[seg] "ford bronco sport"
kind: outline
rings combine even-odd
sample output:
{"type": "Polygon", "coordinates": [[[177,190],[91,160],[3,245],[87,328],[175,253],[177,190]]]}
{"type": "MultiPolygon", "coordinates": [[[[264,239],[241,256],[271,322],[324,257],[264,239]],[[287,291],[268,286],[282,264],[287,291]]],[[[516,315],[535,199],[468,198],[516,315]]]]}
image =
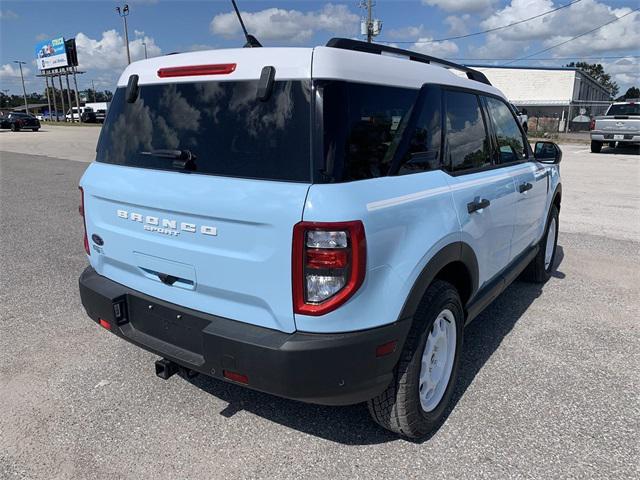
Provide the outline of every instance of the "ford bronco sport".
{"type": "Polygon", "coordinates": [[[85,249],[90,265],[79,278],[81,300],[90,318],[114,334],[160,356],[155,372],[165,379],[177,371],[202,374],[287,398],[330,406],[367,402],[375,422],[399,434],[417,438],[436,428],[452,395],[460,360],[464,328],[522,272],[538,283],[549,279],[554,264],[561,196],[558,146],[539,142],[533,152],[510,105],[479,71],[417,53],[346,39],[333,39],[325,46],[313,48],[247,48],[178,54],[131,63],[122,74],[99,140],[96,158],[80,180],[85,249]],[[457,77],[450,69],[462,69],[468,78],[457,77]]]}

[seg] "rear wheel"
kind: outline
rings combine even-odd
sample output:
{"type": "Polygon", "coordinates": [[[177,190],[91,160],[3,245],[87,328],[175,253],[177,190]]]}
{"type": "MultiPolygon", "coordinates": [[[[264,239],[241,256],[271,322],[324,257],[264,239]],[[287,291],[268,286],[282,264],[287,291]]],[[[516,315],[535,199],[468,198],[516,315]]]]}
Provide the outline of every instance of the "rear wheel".
{"type": "Polygon", "coordinates": [[[603,145],[603,142],[595,141],[592,140],[591,143],[591,152],[594,153],[600,153],[601,150],[603,145]]]}
{"type": "Polygon", "coordinates": [[[35,132],[36,132],[40,129],[38,128],[34,128],[32,129],[34,133],[35,132]]]}
{"type": "Polygon", "coordinates": [[[557,242],[559,226],[559,212],[556,206],[552,205],[544,236],[539,243],[539,250],[536,256],[527,267],[523,275],[526,280],[536,283],[545,283],[550,277],[554,267],[557,246],[557,242]]]}
{"type": "Polygon", "coordinates": [[[438,427],[443,418],[454,389],[461,352],[464,317],[461,301],[455,288],[447,282],[436,280],[427,290],[418,308],[413,325],[408,335],[392,382],[385,391],[368,402],[369,411],[376,422],[385,428],[401,435],[412,438],[421,437],[438,427]]]}
{"type": "Polygon", "coordinates": [[[610,148],[615,148],[616,146],[616,142],[609,142],[609,144],[608,144],[610,148]]]}
{"type": "Polygon", "coordinates": [[[11,124],[11,127],[10,128],[12,132],[16,132],[20,130],[20,128],[15,124],[11,124]]]}

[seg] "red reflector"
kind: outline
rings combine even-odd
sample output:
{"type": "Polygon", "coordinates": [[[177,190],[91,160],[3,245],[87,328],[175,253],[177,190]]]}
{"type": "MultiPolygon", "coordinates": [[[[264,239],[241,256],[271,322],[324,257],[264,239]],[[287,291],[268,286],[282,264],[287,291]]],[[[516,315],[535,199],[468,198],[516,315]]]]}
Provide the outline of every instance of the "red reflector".
{"type": "Polygon", "coordinates": [[[158,77],[162,78],[186,76],[215,75],[229,74],[236,70],[236,63],[231,63],[229,64],[218,64],[200,65],[177,67],[162,68],[157,71],[158,77]]]}
{"type": "Polygon", "coordinates": [[[223,376],[226,378],[236,382],[244,384],[248,384],[249,383],[248,378],[248,376],[239,373],[226,370],[223,370],[223,376]]]}
{"type": "Polygon", "coordinates": [[[394,340],[378,346],[376,349],[376,357],[380,357],[385,356],[394,352],[396,348],[397,343],[398,342],[394,340]]]}
{"type": "Polygon", "coordinates": [[[101,318],[99,320],[99,325],[108,330],[111,330],[111,324],[107,321],[101,318]]]}
{"type": "Polygon", "coordinates": [[[342,268],[347,267],[348,259],[347,252],[343,250],[335,250],[311,249],[306,252],[307,267],[317,269],[342,268]]]}

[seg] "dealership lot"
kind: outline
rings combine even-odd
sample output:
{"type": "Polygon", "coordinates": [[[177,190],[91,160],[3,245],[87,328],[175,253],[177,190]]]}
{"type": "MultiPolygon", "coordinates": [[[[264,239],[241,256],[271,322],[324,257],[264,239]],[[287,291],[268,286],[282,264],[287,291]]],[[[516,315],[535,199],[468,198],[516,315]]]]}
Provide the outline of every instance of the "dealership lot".
{"type": "Polygon", "coordinates": [[[586,145],[565,145],[562,167],[564,188],[557,273],[544,287],[516,282],[466,330],[461,379],[448,420],[431,438],[418,444],[397,439],[370,422],[365,406],[334,408],[301,404],[204,378],[159,380],[152,371],[155,357],[105,332],[87,318],[78,300],[77,277],[86,264],[82,246],[82,227],[78,211],[78,179],[94,155],[99,127],[43,127],[41,132],[0,133],[0,404],[0,478],[416,478],[630,478],[637,475],[640,438],[638,298],[640,294],[640,157],[629,150],[603,149],[602,154],[590,154],[586,145]]]}

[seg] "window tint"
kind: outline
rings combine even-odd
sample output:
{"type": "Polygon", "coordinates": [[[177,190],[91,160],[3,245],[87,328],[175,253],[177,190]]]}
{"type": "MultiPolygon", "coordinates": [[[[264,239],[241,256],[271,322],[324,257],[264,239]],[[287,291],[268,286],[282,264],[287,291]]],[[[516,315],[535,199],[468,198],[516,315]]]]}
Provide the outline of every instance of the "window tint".
{"type": "Polygon", "coordinates": [[[496,134],[500,153],[498,163],[507,163],[521,160],[526,157],[524,140],[516,120],[508,106],[503,102],[495,98],[485,96],[489,114],[496,134]]]}
{"type": "Polygon", "coordinates": [[[397,175],[403,175],[422,172],[440,168],[441,124],[441,93],[440,89],[431,89],[426,95],[418,118],[405,153],[402,158],[397,175]]]}
{"type": "Polygon", "coordinates": [[[446,91],[445,95],[446,115],[446,135],[448,147],[447,163],[453,172],[480,168],[490,165],[490,145],[477,96],[469,93],[453,91],[446,91]]]}
{"type": "Polygon", "coordinates": [[[363,84],[338,81],[326,81],[317,83],[322,92],[323,104],[323,128],[324,134],[323,145],[324,157],[319,168],[332,181],[349,181],[380,177],[387,174],[391,165],[394,149],[390,147],[394,141],[396,145],[401,130],[411,113],[411,108],[417,97],[418,91],[414,89],[363,84]]]}
{"type": "Polygon", "coordinates": [[[640,103],[630,103],[626,104],[615,104],[611,105],[606,115],[640,115],[640,103]]]}
{"type": "Polygon", "coordinates": [[[261,101],[256,98],[258,80],[250,81],[205,82],[141,85],[138,99],[133,103],[125,102],[125,88],[117,89],[98,143],[97,161],[121,165],[155,169],[184,171],[187,165],[183,159],[196,157],[194,162],[189,161],[188,169],[196,173],[251,178],[309,182],[311,180],[310,143],[310,81],[276,81],[269,100],[261,101]]]}

